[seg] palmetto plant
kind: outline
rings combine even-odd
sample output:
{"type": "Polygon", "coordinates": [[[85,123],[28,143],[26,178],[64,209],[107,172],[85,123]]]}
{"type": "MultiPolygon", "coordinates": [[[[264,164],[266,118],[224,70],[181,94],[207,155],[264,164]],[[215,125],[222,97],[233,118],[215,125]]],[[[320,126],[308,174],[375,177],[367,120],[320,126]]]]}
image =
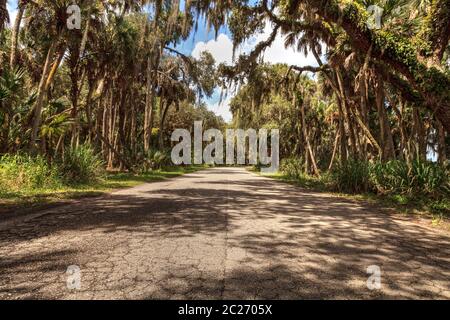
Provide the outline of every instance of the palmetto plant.
{"type": "Polygon", "coordinates": [[[370,164],[367,162],[356,159],[348,159],[348,161],[340,163],[333,169],[332,174],[335,189],[340,192],[351,193],[357,193],[366,192],[369,190],[370,164]]]}
{"type": "Polygon", "coordinates": [[[55,153],[59,151],[56,147],[58,139],[64,136],[64,134],[69,130],[70,126],[74,122],[70,115],[67,111],[67,102],[60,99],[56,100],[50,101],[48,105],[44,108],[42,116],[42,123],[40,129],[40,136],[43,142],[45,142],[44,146],[51,150],[55,147],[55,153]]]}
{"type": "Polygon", "coordinates": [[[386,163],[376,163],[371,166],[371,182],[376,191],[383,193],[392,193],[414,195],[436,195],[448,193],[448,186],[449,180],[448,173],[445,172],[445,169],[434,163],[422,160],[417,157],[408,166],[405,162],[399,161],[390,161],[386,163]]]}
{"type": "Polygon", "coordinates": [[[9,105],[19,98],[21,86],[22,86],[25,74],[25,69],[17,68],[12,70],[6,67],[0,77],[0,99],[5,105],[9,105]]]}
{"type": "Polygon", "coordinates": [[[87,183],[94,182],[102,177],[104,170],[104,163],[92,147],[88,145],[80,145],[80,146],[69,148],[62,159],[59,159],[58,168],[59,172],[61,172],[63,182],[70,185],[73,184],[87,183]]]}
{"type": "Polygon", "coordinates": [[[23,92],[23,88],[22,88],[25,75],[25,69],[16,69],[12,70],[6,67],[0,77],[0,119],[2,124],[0,128],[0,152],[8,150],[10,146],[11,139],[15,125],[18,125],[17,120],[23,113],[24,109],[21,101],[23,92]]]}
{"type": "Polygon", "coordinates": [[[382,19],[383,23],[382,27],[387,30],[395,31],[401,34],[408,35],[412,35],[418,32],[420,27],[423,22],[424,16],[430,8],[432,0],[374,0],[370,1],[362,1],[367,6],[372,5],[377,5],[383,8],[383,15],[382,19]]]}
{"type": "Polygon", "coordinates": [[[280,171],[286,175],[290,178],[297,179],[301,178],[305,173],[304,162],[304,160],[300,158],[286,158],[288,159],[283,159],[280,165],[280,171]]]}

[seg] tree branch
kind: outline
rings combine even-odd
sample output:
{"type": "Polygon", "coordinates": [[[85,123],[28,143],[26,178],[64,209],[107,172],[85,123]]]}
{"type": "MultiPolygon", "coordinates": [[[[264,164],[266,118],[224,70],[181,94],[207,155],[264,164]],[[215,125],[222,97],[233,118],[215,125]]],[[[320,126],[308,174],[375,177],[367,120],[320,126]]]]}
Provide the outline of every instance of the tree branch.
{"type": "Polygon", "coordinates": [[[353,48],[361,52],[367,52],[371,46],[373,46],[372,57],[380,62],[384,63],[405,77],[411,85],[407,84],[418,92],[424,101],[424,105],[436,115],[437,119],[443,123],[447,132],[450,132],[450,90],[450,76],[434,67],[429,68],[417,58],[417,47],[413,45],[411,41],[394,35],[386,31],[371,30],[366,24],[367,16],[362,6],[356,2],[352,1],[322,0],[323,1],[311,0],[298,0],[292,2],[291,12],[298,10],[298,5],[300,1],[307,5],[310,9],[314,11],[319,15],[327,22],[338,24],[345,30],[348,35],[353,48]]]}

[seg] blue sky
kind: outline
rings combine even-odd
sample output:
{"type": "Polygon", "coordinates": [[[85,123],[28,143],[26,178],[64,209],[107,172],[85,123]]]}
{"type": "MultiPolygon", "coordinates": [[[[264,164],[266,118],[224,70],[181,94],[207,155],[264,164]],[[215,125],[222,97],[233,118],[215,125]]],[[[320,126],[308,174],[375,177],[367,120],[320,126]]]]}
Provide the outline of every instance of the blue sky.
{"type": "MultiPolygon", "coordinates": [[[[201,17],[198,22],[198,28],[196,32],[192,31],[188,39],[184,41],[179,45],[177,47],[178,50],[183,53],[189,55],[191,54],[195,46],[199,42],[206,42],[215,38],[215,31],[212,29],[208,31],[205,22],[205,18],[201,17]]],[[[221,27],[218,34],[225,34],[229,35],[230,33],[226,27],[221,27]]]]}
{"type": "MultiPolygon", "coordinates": [[[[10,16],[12,12],[15,12],[17,5],[17,0],[7,0],[7,8],[10,14],[10,16]]],[[[11,22],[15,20],[13,19],[11,19],[11,22]]],[[[15,14],[14,15],[15,17],[15,14]]]]}
{"type": "MultiPolygon", "coordinates": [[[[205,18],[201,17],[198,22],[198,26],[197,30],[192,32],[187,40],[183,41],[178,45],[176,47],[177,50],[186,55],[192,55],[192,53],[198,44],[207,43],[212,40],[214,40],[216,36],[216,32],[213,28],[209,30],[207,29],[205,18]]],[[[231,121],[232,116],[226,104],[219,105],[220,99],[220,90],[215,90],[214,94],[209,98],[205,99],[206,102],[209,108],[217,114],[222,116],[226,121],[231,121]]],[[[229,36],[230,34],[226,27],[222,27],[217,34],[223,34],[229,36]]]]}
{"type": "MultiPolygon", "coordinates": [[[[218,63],[223,63],[232,64],[233,48],[229,32],[226,27],[222,27],[218,32],[218,36],[216,39],[214,30],[207,30],[205,20],[202,16],[198,22],[198,30],[192,32],[188,39],[177,45],[176,49],[187,55],[191,55],[194,57],[199,57],[200,53],[204,51],[210,52],[218,63]]],[[[295,52],[292,48],[288,49],[284,49],[284,38],[280,34],[274,42],[272,46],[265,51],[264,56],[264,61],[272,63],[286,63],[300,66],[309,65],[317,65],[314,58],[310,55],[305,57],[302,53],[295,52]]],[[[231,121],[231,116],[228,105],[233,96],[231,94],[219,104],[220,96],[219,88],[210,99],[205,100],[209,109],[221,116],[227,121],[231,121]]],[[[237,54],[251,51],[254,46],[259,42],[267,39],[272,31],[272,26],[268,23],[263,32],[257,35],[242,45],[237,54]]],[[[15,18],[17,9],[17,0],[8,0],[7,2],[11,23],[15,18]]],[[[183,0],[181,6],[183,6],[183,0]]]]}

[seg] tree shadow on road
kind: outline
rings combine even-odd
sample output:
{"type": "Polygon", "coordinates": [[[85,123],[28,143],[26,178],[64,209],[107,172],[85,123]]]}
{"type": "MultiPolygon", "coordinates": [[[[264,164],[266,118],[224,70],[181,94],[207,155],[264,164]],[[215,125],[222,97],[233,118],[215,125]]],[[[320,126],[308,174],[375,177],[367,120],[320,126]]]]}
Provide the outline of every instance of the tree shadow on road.
{"type": "MultiPolygon", "coordinates": [[[[64,273],[67,265],[59,260],[57,253],[63,250],[74,250],[82,263],[108,250],[113,251],[125,244],[136,243],[142,246],[169,241],[225,241],[227,249],[222,278],[215,273],[192,272],[192,266],[181,267],[180,275],[168,273],[157,285],[145,278],[139,298],[171,297],[176,298],[298,298],[419,298],[424,297],[449,298],[450,240],[448,236],[409,222],[404,218],[387,215],[367,205],[318,193],[310,192],[274,181],[255,177],[245,179],[231,178],[229,170],[222,172],[224,178],[212,183],[202,180],[204,173],[183,177],[183,181],[193,180],[195,188],[180,186],[155,191],[123,192],[57,209],[53,213],[25,222],[0,233],[0,251],[8,258],[0,260],[0,273],[12,279],[8,284],[1,280],[4,293],[18,285],[14,273],[23,271],[28,279],[45,275],[50,270],[64,273]],[[383,291],[369,291],[366,286],[367,275],[366,268],[371,265],[381,266],[383,291]],[[28,260],[25,255],[29,251],[25,245],[47,238],[47,253],[28,260]],[[47,268],[35,269],[37,260],[47,268]],[[22,253],[16,255],[15,248],[22,253]]],[[[193,245],[191,254],[196,255],[198,249],[193,245]]],[[[126,290],[120,286],[115,290],[126,290]]]]}

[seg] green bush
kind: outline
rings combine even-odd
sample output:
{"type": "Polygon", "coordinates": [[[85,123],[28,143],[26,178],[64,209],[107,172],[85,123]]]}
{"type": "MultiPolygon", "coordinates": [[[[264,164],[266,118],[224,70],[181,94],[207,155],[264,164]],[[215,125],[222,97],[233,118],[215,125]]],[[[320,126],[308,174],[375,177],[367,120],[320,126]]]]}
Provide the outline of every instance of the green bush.
{"type": "Polygon", "coordinates": [[[42,189],[56,188],[61,185],[61,182],[59,174],[56,168],[49,165],[45,158],[40,156],[34,157],[26,155],[5,155],[0,158],[0,192],[4,193],[11,192],[19,192],[23,190],[42,189]]]}
{"type": "Polygon", "coordinates": [[[407,164],[403,161],[390,161],[385,163],[377,162],[371,166],[371,183],[373,190],[380,194],[395,193],[407,193],[410,189],[410,181],[409,170],[407,164]]]}
{"type": "Polygon", "coordinates": [[[367,192],[369,188],[370,166],[368,162],[358,160],[354,159],[348,159],[347,161],[339,163],[336,165],[331,173],[331,177],[334,189],[340,192],[351,193],[358,193],[367,192]]]}
{"type": "Polygon", "coordinates": [[[301,178],[304,174],[304,167],[302,158],[297,158],[291,157],[293,158],[282,159],[281,163],[280,164],[280,171],[288,177],[291,178],[296,179],[301,178]]]}
{"type": "Polygon", "coordinates": [[[150,150],[147,155],[147,156],[145,160],[143,171],[153,170],[160,169],[163,167],[168,166],[172,164],[171,159],[170,153],[167,151],[154,150],[150,150]]]}
{"type": "Polygon", "coordinates": [[[414,159],[409,167],[405,162],[396,160],[384,163],[378,162],[371,166],[371,183],[375,191],[385,194],[389,193],[431,195],[435,195],[449,192],[449,177],[447,171],[436,163],[419,159],[414,159]]]}
{"type": "Polygon", "coordinates": [[[436,163],[419,159],[413,160],[410,166],[405,161],[396,160],[372,163],[353,159],[349,159],[348,161],[337,164],[331,174],[331,177],[334,188],[340,192],[353,193],[357,193],[373,191],[379,194],[402,195],[413,195],[438,196],[450,193],[450,189],[449,184],[450,180],[448,171],[436,163]]]}
{"type": "Polygon", "coordinates": [[[149,152],[148,160],[150,161],[151,167],[153,169],[160,169],[165,166],[167,166],[171,164],[171,160],[170,155],[167,151],[163,151],[158,150],[149,152]]]}
{"type": "Polygon", "coordinates": [[[411,177],[411,186],[414,193],[419,193],[432,194],[441,193],[449,191],[449,179],[448,172],[443,168],[436,163],[417,159],[412,162],[410,173],[411,177]]]}
{"type": "Polygon", "coordinates": [[[70,149],[65,153],[64,158],[59,161],[58,166],[59,171],[64,183],[69,185],[89,183],[97,181],[102,177],[104,173],[102,160],[89,145],[81,145],[70,149]]]}

